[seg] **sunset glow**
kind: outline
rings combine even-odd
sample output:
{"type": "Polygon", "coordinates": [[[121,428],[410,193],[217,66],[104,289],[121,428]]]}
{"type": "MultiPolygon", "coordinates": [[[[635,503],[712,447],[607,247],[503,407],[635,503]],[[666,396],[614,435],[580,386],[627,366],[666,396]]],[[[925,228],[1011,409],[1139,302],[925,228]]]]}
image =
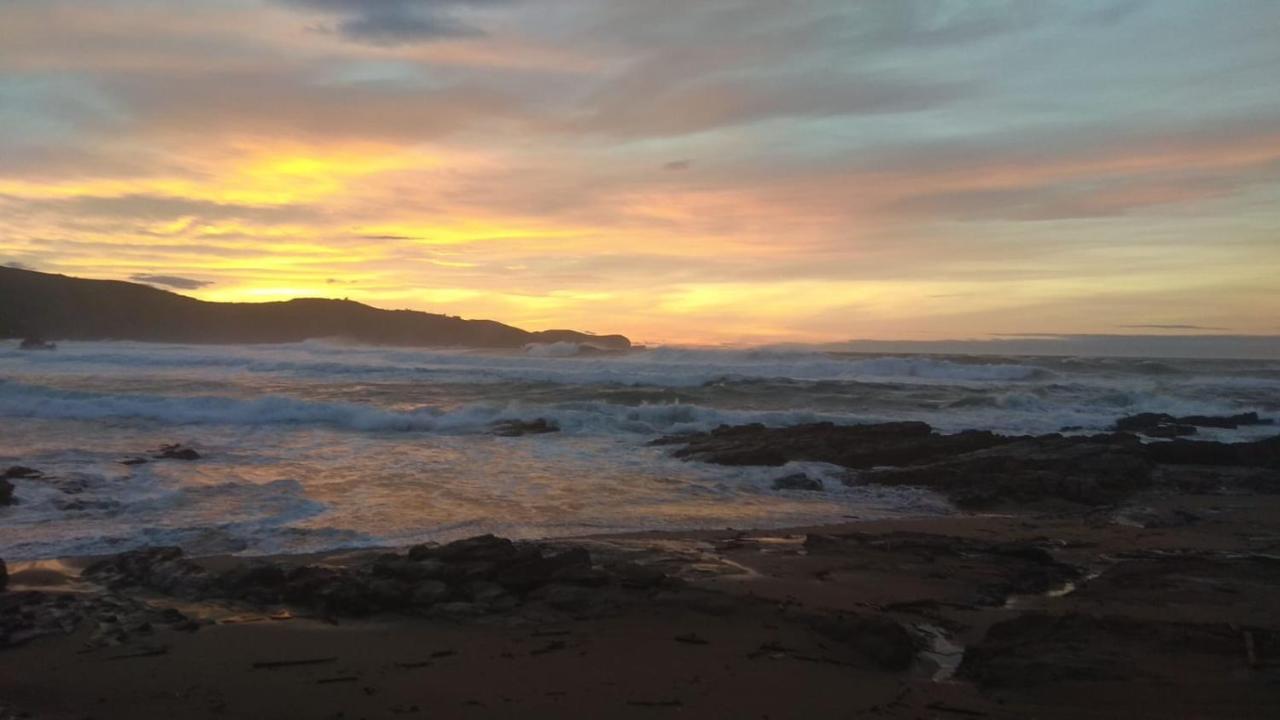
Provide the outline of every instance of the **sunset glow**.
{"type": "Polygon", "coordinates": [[[257,301],[319,296],[496,320],[532,329],[570,327],[626,334],[638,342],[738,343],[986,337],[996,333],[1114,333],[1178,325],[1191,332],[1280,333],[1280,4],[1263,0],[1222,3],[1125,1],[587,2],[572,0],[413,1],[213,0],[202,2],[15,0],[0,6],[0,263],[93,278],[172,277],[173,290],[208,300],[257,301]]]}

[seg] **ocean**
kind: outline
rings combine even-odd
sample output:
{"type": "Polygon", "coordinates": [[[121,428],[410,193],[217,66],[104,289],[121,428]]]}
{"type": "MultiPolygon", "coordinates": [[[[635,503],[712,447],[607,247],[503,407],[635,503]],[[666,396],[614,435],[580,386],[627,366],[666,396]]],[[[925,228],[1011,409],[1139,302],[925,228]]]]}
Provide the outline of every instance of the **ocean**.
{"type": "MultiPolygon", "coordinates": [[[[47,478],[15,481],[17,504],[0,509],[0,556],[11,561],[118,552],[146,545],[178,545],[196,555],[294,553],[444,540],[487,532],[525,539],[651,529],[776,527],[843,520],[952,512],[945,500],[924,490],[842,485],[840,468],[805,462],[781,468],[734,468],[682,462],[648,443],[662,435],[751,422],[780,425],[826,420],[848,423],[919,419],[947,432],[973,428],[1013,433],[1104,431],[1117,417],[1147,411],[1181,414],[1280,413],[1280,362],[1105,358],[846,355],[792,350],[650,349],[619,356],[575,356],[576,347],[559,344],[506,353],[356,346],[325,342],[250,346],[210,346],[68,341],[53,352],[0,350],[0,469],[17,463],[43,470],[47,478]],[[561,432],[501,438],[491,433],[494,421],[540,418],[558,423],[561,432]],[[167,443],[186,443],[204,455],[200,461],[158,460],[138,465],[121,464],[167,443]],[[825,492],[774,491],[771,480],[800,470],[825,480],[825,492]]],[[[1212,439],[1247,439],[1275,433],[1274,427],[1201,431],[1212,439]]]]}

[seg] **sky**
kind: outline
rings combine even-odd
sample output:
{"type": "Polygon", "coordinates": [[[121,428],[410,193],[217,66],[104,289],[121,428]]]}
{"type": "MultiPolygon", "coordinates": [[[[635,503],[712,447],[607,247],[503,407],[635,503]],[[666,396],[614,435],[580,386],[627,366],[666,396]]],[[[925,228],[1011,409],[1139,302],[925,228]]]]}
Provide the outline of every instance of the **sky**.
{"type": "Polygon", "coordinates": [[[1280,334],[1280,6],[1272,0],[454,0],[0,0],[0,264],[86,277],[134,280],[209,300],[258,301],[320,296],[502,321],[530,329],[564,327],[625,334],[640,342],[748,343],[995,338],[1023,334],[1280,334]]]}

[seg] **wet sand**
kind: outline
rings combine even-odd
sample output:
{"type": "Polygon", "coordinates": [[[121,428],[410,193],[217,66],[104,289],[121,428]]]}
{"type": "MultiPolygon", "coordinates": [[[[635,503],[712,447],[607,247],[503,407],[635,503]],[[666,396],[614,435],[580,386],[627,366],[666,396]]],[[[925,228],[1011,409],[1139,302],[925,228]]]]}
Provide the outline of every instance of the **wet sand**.
{"type": "MultiPolygon", "coordinates": [[[[65,718],[715,717],[784,718],[1280,718],[1280,497],[1263,495],[1140,495],[1120,510],[1079,509],[868,522],[764,532],[649,533],[559,541],[554,545],[585,547],[596,560],[621,557],[680,580],[573,609],[491,612],[458,618],[388,614],[358,619],[317,617],[279,607],[215,602],[183,603],[156,593],[138,593],[144,603],[176,606],[199,620],[197,629],[152,625],[115,644],[92,643],[92,622],[0,650],[0,717],[65,718]],[[904,664],[902,636],[911,639],[904,664]]],[[[56,569],[30,573],[15,565],[4,598],[38,585],[51,593],[89,588],[63,584],[56,569]]]]}

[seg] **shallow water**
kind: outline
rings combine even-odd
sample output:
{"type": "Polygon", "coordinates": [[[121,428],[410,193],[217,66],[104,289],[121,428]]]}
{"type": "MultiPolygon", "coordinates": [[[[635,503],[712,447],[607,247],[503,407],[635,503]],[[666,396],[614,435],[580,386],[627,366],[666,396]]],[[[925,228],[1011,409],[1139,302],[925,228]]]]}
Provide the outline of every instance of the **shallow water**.
{"type": "MultiPolygon", "coordinates": [[[[1280,363],[1102,359],[841,356],[805,352],[660,349],[616,357],[565,357],[562,347],[507,353],[378,348],[317,342],[269,346],[195,346],[105,342],[64,344],[52,354],[0,348],[0,464],[23,463],[50,473],[49,480],[17,481],[18,506],[0,509],[0,557],[28,559],[117,551],[147,544],[179,544],[196,553],[298,552],[448,538],[488,531],[529,538],[649,528],[768,527],[860,517],[947,512],[946,503],[928,493],[906,489],[842,487],[838,469],[810,463],[784,468],[729,468],[679,462],[646,443],[663,434],[745,422],[781,425],[818,420],[849,422],[920,419],[946,430],[980,428],[1019,433],[1051,432],[1069,425],[1099,431],[1122,415],[1145,411],[1206,414],[1280,411],[1280,363]],[[118,462],[168,442],[192,443],[206,458],[194,463],[167,461],[127,467],[118,462]],[[563,432],[510,439],[487,434],[496,419],[554,419],[563,432]],[[771,479],[799,469],[826,479],[826,493],[771,491],[771,479]]],[[[1206,437],[1251,437],[1267,431],[1207,431],[1206,437]]]]}

